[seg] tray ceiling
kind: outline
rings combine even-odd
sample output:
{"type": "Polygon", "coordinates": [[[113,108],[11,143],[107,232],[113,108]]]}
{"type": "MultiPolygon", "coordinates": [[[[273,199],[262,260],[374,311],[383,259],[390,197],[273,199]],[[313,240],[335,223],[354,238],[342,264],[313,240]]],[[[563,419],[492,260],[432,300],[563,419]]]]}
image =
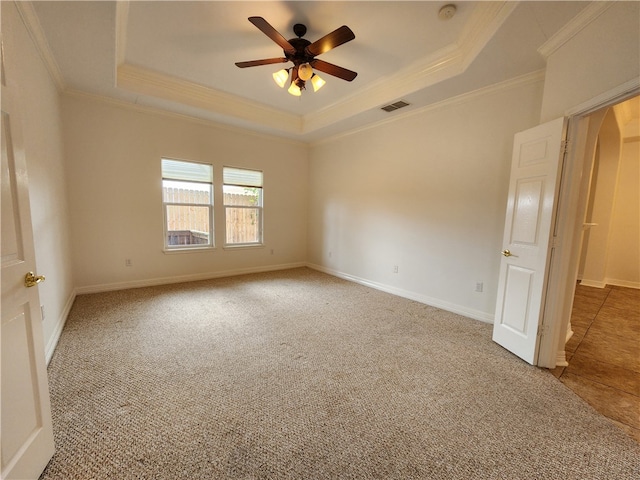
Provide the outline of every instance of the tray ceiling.
{"type": "Polygon", "coordinates": [[[546,61],[538,50],[590,4],[586,2],[456,2],[457,14],[449,20],[439,19],[438,10],[449,2],[411,1],[312,1],[298,2],[246,1],[56,2],[17,3],[61,90],[71,93],[90,94],[304,141],[313,141],[376,122],[459,95],[543,69],[546,61]],[[274,83],[271,76],[282,64],[239,69],[234,62],[282,56],[281,49],[247,20],[248,16],[262,16],[286,38],[293,38],[292,25],[301,22],[309,28],[305,37],[312,42],[342,25],[349,25],[357,38],[322,55],[322,59],[359,73],[353,83],[322,74],[327,83],[319,92],[305,91],[301,97],[293,97],[274,83]],[[391,115],[380,107],[400,100],[411,105],[391,115]]]}

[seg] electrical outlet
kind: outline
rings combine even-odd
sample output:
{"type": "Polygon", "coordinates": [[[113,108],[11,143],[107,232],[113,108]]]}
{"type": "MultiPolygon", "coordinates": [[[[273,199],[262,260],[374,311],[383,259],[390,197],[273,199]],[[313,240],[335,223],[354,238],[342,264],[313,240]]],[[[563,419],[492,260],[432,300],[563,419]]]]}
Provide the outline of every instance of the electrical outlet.
{"type": "Polygon", "coordinates": [[[483,292],[483,282],[476,282],[475,292],[483,292]]]}
{"type": "Polygon", "coordinates": [[[271,255],[274,255],[274,249],[271,249],[270,252],[271,255]]]}
{"type": "Polygon", "coordinates": [[[393,273],[397,274],[398,272],[398,267],[399,266],[395,265],[393,267],[393,273]]]}
{"type": "Polygon", "coordinates": [[[127,259],[129,258],[125,259],[125,266],[128,267],[132,267],[133,265],[132,259],[127,259]]]}

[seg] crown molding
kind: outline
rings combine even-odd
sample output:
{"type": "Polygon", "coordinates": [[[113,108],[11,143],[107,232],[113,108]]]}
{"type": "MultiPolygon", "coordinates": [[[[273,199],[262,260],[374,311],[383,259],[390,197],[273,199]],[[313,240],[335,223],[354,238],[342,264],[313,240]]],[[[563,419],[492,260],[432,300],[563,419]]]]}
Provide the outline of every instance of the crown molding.
{"type": "Polygon", "coordinates": [[[387,124],[393,123],[400,120],[442,109],[470,102],[474,100],[515,88],[537,83],[543,83],[545,76],[545,70],[539,70],[475,90],[468,92],[419,108],[402,113],[395,114],[391,117],[344,132],[313,142],[311,142],[311,146],[315,146],[327,143],[387,124]]]}
{"type": "Polygon", "coordinates": [[[47,40],[38,17],[31,1],[15,1],[14,3],[27,30],[34,43],[35,47],[43,61],[48,72],[55,84],[59,92],[64,92],[66,85],[63,76],[47,40]]]}
{"type": "Polygon", "coordinates": [[[298,146],[307,144],[307,142],[267,133],[263,133],[250,129],[211,120],[171,111],[162,108],[134,103],[103,95],[85,92],[85,91],[68,88],[63,94],[65,97],[78,99],[134,112],[166,118],[174,120],[184,121],[203,126],[264,139],[272,140],[284,143],[298,146]]]}
{"type": "Polygon", "coordinates": [[[458,44],[462,53],[464,68],[465,70],[486,46],[506,20],[518,6],[519,2],[515,1],[508,1],[504,2],[482,2],[476,8],[472,17],[461,34],[458,44]]]}
{"type": "Polygon", "coordinates": [[[315,113],[309,114],[303,117],[303,133],[309,133],[378,106],[388,103],[389,99],[395,99],[445,80],[463,72],[459,48],[454,45],[441,50],[433,56],[431,61],[417,68],[404,69],[371,85],[344,99],[339,103],[325,108],[315,113]]]}
{"type": "Polygon", "coordinates": [[[133,103],[106,96],[73,89],[65,89],[64,96],[102,104],[113,107],[135,112],[189,122],[218,129],[296,145],[308,145],[315,146],[327,143],[406,118],[465,103],[510,89],[531,84],[542,82],[545,74],[544,70],[540,70],[453,97],[386,119],[316,141],[308,142],[277,136],[227,124],[169,111],[161,108],[133,103]]]}
{"type": "Polygon", "coordinates": [[[206,110],[220,115],[224,115],[267,127],[272,128],[276,125],[278,129],[286,133],[301,134],[302,119],[298,116],[284,112],[247,99],[198,84],[126,63],[127,31],[130,4],[129,0],[121,0],[116,3],[116,28],[115,87],[127,90],[144,95],[148,95],[206,110]]]}
{"type": "Polygon", "coordinates": [[[473,14],[465,26],[457,42],[441,49],[433,54],[414,64],[397,72],[392,76],[384,78],[367,88],[362,89],[339,103],[326,107],[318,112],[303,116],[303,133],[309,133],[362,112],[384,104],[463,73],[491,39],[503,23],[516,8],[518,2],[481,2],[476,7],[473,14]]]}
{"type": "MultiPolygon", "coordinates": [[[[302,117],[273,108],[260,103],[198,84],[126,63],[127,28],[130,4],[128,0],[116,1],[115,39],[116,45],[114,63],[116,87],[142,95],[147,95],[198,108],[268,128],[276,128],[285,134],[299,135],[312,132],[379,106],[396,99],[463,73],[517,6],[518,2],[479,2],[456,42],[373,84],[356,92],[339,102],[302,117]]],[[[15,2],[22,18],[47,68],[59,91],[64,92],[68,90],[31,2],[15,2]]]]}
{"type": "Polygon", "coordinates": [[[181,103],[266,126],[279,128],[283,132],[298,134],[309,133],[386,103],[391,99],[396,99],[463,73],[494,35],[499,28],[517,6],[517,2],[479,2],[456,42],[374,84],[360,90],[337,103],[325,107],[319,111],[303,116],[299,116],[268,107],[262,104],[173,77],[167,76],[125,63],[126,37],[126,26],[129,1],[118,2],[116,14],[116,72],[117,86],[140,94],[149,95],[181,103]]]}
{"type": "Polygon", "coordinates": [[[151,96],[207,110],[271,128],[275,125],[284,132],[297,134],[302,133],[302,122],[301,117],[266,106],[257,102],[250,101],[241,97],[223,92],[191,82],[162,74],[129,64],[124,64],[117,67],[117,87],[125,89],[139,94],[151,96]]]}
{"type": "Polygon", "coordinates": [[[540,46],[537,51],[546,59],[569,41],[583,29],[596,19],[615,3],[611,1],[598,1],[591,3],[540,46]]]}

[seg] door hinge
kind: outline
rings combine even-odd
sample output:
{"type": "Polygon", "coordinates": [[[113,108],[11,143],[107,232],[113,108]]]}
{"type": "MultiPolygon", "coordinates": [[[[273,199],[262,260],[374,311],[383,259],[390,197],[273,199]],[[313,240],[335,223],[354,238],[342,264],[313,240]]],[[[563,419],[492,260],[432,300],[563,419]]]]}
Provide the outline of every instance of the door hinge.
{"type": "Polygon", "coordinates": [[[544,331],[545,327],[543,324],[539,324],[538,326],[537,333],[537,337],[540,337],[544,331]]]}
{"type": "Polygon", "coordinates": [[[570,141],[568,140],[563,140],[561,143],[561,153],[565,154],[568,153],[570,145],[570,141]]]}

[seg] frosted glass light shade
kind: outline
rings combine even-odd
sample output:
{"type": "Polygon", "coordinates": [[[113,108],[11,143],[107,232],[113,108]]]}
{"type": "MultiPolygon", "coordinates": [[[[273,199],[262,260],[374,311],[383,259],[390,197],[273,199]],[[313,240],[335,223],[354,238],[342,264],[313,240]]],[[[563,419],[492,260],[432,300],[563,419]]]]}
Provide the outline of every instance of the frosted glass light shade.
{"type": "Polygon", "coordinates": [[[326,82],[316,74],[314,74],[311,79],[312,87],[313,85],[314,92],[317,92],[326,82]]]}
{"type": "Polygon", "coordinates": [[[307,63],[299,65],[298,70],[298,74],[299,78],[305,81],[310,80],[313,75],[313,70],[311,66],[307,63]]]}
{"type": "Polygon", "coordinates": [[[297,96],[301,96],[301,89],[294,83],[292,83],[289,88],[288,91],[291,95],[297,96]]]}
{"type": "Polygon", "coordinates": [[[279,87],[284,88],[285,85],[287,81],[289,74],[289,72],[285,69],[283,69],[274,73],[273,72],[273,76],[274,80],[279,87]]]}

